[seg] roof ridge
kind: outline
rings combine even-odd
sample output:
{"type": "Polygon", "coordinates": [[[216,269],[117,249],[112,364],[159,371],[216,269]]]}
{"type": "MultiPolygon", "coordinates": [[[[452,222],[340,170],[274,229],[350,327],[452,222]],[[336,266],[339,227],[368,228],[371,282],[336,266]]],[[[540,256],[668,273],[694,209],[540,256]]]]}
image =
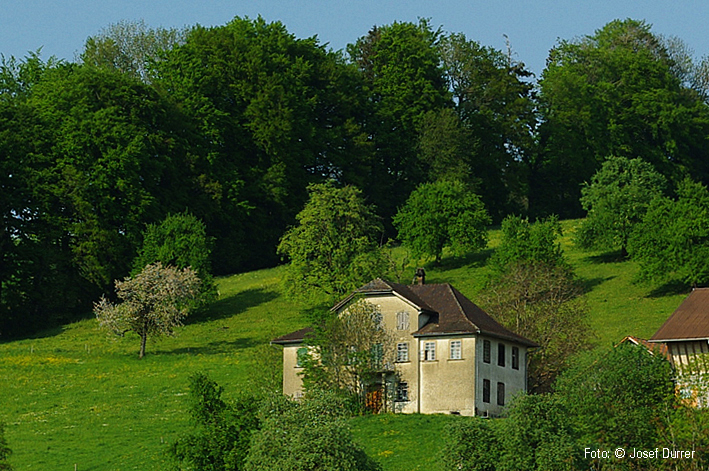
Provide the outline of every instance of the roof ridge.
{"type": "Polygon", "coordinates": [[[452,296],[462,315],[476,330],[480,331],[480,329],[467,315],[465,310],[461,304],[456,293],[458,291],[449,283],[444,283],[450,292],[452,296]]]}

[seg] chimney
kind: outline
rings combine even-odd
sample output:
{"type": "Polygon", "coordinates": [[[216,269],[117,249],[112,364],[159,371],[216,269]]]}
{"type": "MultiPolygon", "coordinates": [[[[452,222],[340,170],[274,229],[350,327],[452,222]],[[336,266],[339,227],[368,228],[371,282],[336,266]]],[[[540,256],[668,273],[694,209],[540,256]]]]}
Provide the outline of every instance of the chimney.
{"type": "Polygon", "coordinates": [[[412,284],[417,285],[424,285],[425,283],[425,269],[422,267],[420,267],[416,269],[415,276],[412,282],[412,284]]]}

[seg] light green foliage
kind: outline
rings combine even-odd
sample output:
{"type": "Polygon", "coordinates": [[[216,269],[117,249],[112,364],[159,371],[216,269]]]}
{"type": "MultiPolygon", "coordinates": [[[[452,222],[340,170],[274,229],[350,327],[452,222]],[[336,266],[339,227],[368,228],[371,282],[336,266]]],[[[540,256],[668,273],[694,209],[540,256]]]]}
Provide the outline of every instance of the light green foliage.
{"type": "Polygon", "coordinates": [[[635,232],[629,243],[629,251],[632,258],[639,262],[641,268],[640,275],[641,279],[666,281],[679,280],[695,286],[709,281],[709,192],[704,185],[687,180],[677,189],[678,199],[661,198],[654,200],[648,209],[642,223],[635,232]]]}
{"type": "Polygon", "coordinates": [[[134,261],[132,274],[136,275],[147,265],[159,262],[166,266],[171,266],[180,269],[189,267],[194,270],[201,281],[201,291],[199,304],[203,305],[216,299],[217,295],[216,287],[211,272],[211,262],[210,258],[213,242],[212,238],[207,237],[205,224],[192,214],[186,212],[167,216],[160,224],[149,224],[143,234],[143,243],[134,261]]]}
{"type": "Polygon", "coordinates": [[[183,436],[172,445],[169,453],[175,458],[176,470],[225,471],[237,471],[245,469],[244,463],[249,450],[251,436],[261,428],[257,414],[259,403],[254,397],[243,397],[232,403],[225,402],[222,398],[223,388],[203,373],[195,373],[190,378],[190,414],[197,429],[193,432],[183,436]]]}
{"type": "Polygon", "coordinates": [[[665,180],[663,176],[656,172],[652,165],[639,158],[629,159],[622,157],[609,157],[594,176],[590,184],[586,183],[582,188],[581,205],[589,213],[577,232],[577,239],[582,247],[612,250],[619,249],[625,254],[631,233],[641,221],[649,206],[655,198],[662,196],[665,180]]]}
{"type": "Polygon", "coordinates": [[[708,149],[703,138],[709,131],[709,109],[697,93],[683,86],[665,46],[647,23],[628,19],[612,21],[591,35],[575,40],[562,40],[552,49],[540,82],[540,109],[542,117],[539,133],[540,153],[530,175],[530,206],[544,207],[565,217],[579,213],[579,191],[581,183],[590,179],[609,154],[631,158],[640,156],[671,181],[676,183],[689,173],[702,180],[707,178],[706,162],[708,149]]]}
{"type": "Polygon", "coordinates": [[[381,469],[353,440],[345,418],[345,409],[341,401],[331,394],[323,393],[313,393],[297,403],[280,395],[265,403],[260,416],[262,427],[254,436],[245,467],[246,471],[310,471],[315,469],[325,471],[376,471],[381,469]]]}
{"type": "Polygon", "coordinates": [[[415,257],[428,256],[434,257],[438,264],[441,260],[444,247],[450,247],[454,253],[460,255],[485,248],[487,241],[487,230],[486,225],[490,223],[490,219],[479,196],[472,192],[460,182],[443,180],[432,183],[427,183],[420,186],[410,195],[407,201],[394,218],[394,223],[398,230],[399,238],[411,251],[415,257]]]}
{"type": "Polygon", "coordinates": [[[199,293],[200,281],[195,272],[189,268],[179,270],[170,266],[163,267],[161,262],[145,266],[138,275],[115,282],[117,296],[122,302],[114,305],[103,297],[93,308],[100,326],[118,335],[131,331],[141,337],[140,358],[144,358],[147,337],[157,337],[173,334],[175,328],[181,326],[189,311],[189,304],[199,293]]]}
{"type": "Polygon", "coordinates": [[[337,316],[330,319],[325,326],[316,329],[316,334],[312,340],[309,353],[304,359],[303,384],[308,393],[319,390],[324,390],[337,393],[354,398],[359,405],[360,410],[364,410],[368,382],[373,375],[385,372],[391,372],[396,356],[396,346],[394,338],[384,327],[380,310],[377,306],[363,300],[355,300],[337,316]]]}
{"type": "Polygon", "coordinates": [[[12,467],[9,462],[9,457],[11,456],[12,452],[7,442],[4,434],[5,430],[5,424],[0,422],[0,471],[12,471],[12,467]]]}
{"type": "Polygon", "coordinates": [[[102,29],[98,34],[87,39],[80,59],[84,64],[116,70],[146,82],[150,82],[150,73],[151,65],[160,58],[164,51],[183,43],[186,35],[186,30],[173,28],[149,28],[143,20],[135,21],[127,21],[123,20],[102,29]]]}
{"type": "Polygon", "coordinates": [[[562,229],[557,217],[551,217],[531,223],[529,219],[515,216],[508,216],[503,220],[501,228],[501,243],[488,263],[494,272],[501,273],[508,267],[521,263],[539,263],[554,267],[562,267],[567,265],[558,239],[562,236],[562,229]]]}
{"type": "Polygon", "coordinates": [[[364,202],[360,190],[351,186],[337,188],[331,183],[309,185],[310,199],[296,218],[299,223],[284,234],[278,247],[278,252],[290,260],[285,281],[287,290],[296,295],[306,295],[310,293],[323,293],[335,297],[342,295],[377,277],[385,276],[389,268],[389,263],[377,241],[382,229],[373,208],[364,202]]]}

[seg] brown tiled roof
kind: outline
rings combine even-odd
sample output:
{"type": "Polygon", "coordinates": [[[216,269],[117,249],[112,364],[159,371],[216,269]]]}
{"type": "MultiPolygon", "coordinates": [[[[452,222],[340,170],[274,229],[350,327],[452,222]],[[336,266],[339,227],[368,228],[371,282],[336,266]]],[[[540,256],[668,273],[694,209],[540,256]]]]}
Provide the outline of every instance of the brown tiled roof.
{"type": "Polygon", "coordinates": [[[709,288],[696,288],[690,294],[650,339],[651,342],[661,342],[691,340],[700,340],[709,339],[709,288]]]}
{"type": "Polygon", "coordinates": [[[291,333],[282,336],[272,340],[271,343],[274,344],[280,344],[299,343],[303,341],[307,336],[313,333],[313,327],[307,327],[291,333]]]}
{"type": "Polygon", "coordinates": [[[493,319],[484,311],[449,284],[404,285],[390,282],[378,278],[361,287],[333,307],[333,311],[339,310],[357,295],[388,294],[397,294],[410,302],[419,309],[432,315],[428,323],[413,334],[418,336],[452,334],[467,334],[474,333],[485,334],[504,339],[517,342],[530,347],[538,347],[539,345],[503,327],[493,319]]]}

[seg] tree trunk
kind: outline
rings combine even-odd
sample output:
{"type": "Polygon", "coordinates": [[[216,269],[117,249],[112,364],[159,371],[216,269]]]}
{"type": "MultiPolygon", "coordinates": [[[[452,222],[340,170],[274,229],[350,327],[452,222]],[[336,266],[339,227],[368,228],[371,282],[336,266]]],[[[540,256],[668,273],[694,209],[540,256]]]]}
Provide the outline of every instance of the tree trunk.
{"type": "Polygon", "coordinates": [[[141,359],[144,357],[145,353],[146,344],[147,338],[147,332],[143,332],[142,334],[141,332],[141,345],[140,349],[139,358],[141,359]]]}

